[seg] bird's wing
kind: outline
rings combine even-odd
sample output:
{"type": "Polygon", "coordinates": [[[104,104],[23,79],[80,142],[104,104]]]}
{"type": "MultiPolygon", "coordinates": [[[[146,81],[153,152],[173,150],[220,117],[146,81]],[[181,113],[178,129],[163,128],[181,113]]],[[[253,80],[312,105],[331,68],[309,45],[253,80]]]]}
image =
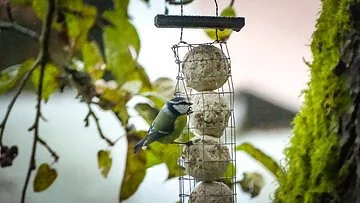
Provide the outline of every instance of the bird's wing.
{"type": "Polygon", "coordinates": [[[146,146],[151,143],[166,136],[170,134],[170,132],[163,131],[155,129],[154,127],[150,127],[149,131],[148,132],[147,138],[144,144],[144,146],[146,146]]]}

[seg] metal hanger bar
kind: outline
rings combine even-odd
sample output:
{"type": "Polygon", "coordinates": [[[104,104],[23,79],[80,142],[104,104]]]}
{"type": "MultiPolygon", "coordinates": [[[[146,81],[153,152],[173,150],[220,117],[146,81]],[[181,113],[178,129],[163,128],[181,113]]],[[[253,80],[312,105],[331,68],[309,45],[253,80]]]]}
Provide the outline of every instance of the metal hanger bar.
{"type": "Polygon", "coordinates": [[[210,28],[222,30],[228,28],[226,29],[231,29],[238,32],[244,27],[245,23],[245,17],[227,17],[205,16],[190,16],[170,15],[166,15],[160,14],[155,17],[155,26],[159,28],[210,28]]]}

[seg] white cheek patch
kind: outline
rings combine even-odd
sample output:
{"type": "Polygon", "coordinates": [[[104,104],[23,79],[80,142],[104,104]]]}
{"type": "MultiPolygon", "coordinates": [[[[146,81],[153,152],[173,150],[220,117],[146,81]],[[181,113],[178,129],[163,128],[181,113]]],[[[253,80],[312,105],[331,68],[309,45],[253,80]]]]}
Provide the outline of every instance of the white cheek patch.
{"type": "Polygon", "coordinates": [[[184,104],[179,104],[181,105],[174,105],[174,108],[181,114],[186,114],[188,111],[189,106],[184,104]]]}

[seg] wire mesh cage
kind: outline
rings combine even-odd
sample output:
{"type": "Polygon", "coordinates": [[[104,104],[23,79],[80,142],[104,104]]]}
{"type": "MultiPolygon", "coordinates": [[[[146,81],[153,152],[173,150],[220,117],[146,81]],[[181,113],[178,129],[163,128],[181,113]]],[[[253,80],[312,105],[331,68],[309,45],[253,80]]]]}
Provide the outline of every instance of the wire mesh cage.
{"type": "Polygon", "coordinates": [[[180,202],[189,202],[193,203],[204,202],[217,202],[225,203],[236,202],[236,189],[234,184],[236,180],[235,168],[236,164],[236,153],[235,151],[236,143],[234,105],[234,89],[231,72],[231,62],[226,42],[222,42],[216,41],[212,43],[189,44],[182,41],[172,47],[178,70],[177,81],[175,89],[175,95],[188,98],[192,103],[192,114],[189,115],[187,128],[185,135],[182,139],[190,141],[188,145],[179,145],[179,158],[178,162],[180,167],[179,188],[179,196],[180,202]]]}

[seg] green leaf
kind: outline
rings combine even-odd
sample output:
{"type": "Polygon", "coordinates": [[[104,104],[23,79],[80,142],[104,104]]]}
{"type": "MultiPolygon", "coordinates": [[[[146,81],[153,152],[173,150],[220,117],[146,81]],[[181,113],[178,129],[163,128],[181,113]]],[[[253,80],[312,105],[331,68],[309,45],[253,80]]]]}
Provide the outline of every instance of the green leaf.
{"type": "Polygon", "coordinates": [[[105,109],[113,109],[114,112],[119,112],[126,104],[129,99],[130,101],[131,96],[128,92],[121,89],[116,89],[106,88],[102,90],[102,94],[100,96],[100,106],[105,109]]]}
{"type": "Polygon", "coordinates": [[[106,88],[106,90],[105,88],[100,96],[99,106],[104,109],[107,110],[112,109],[112,110],[116,115],[121,122],[123,126],[127,126],[129,118],[128,109],[127,111],[126,103],[131,99],[132,95],[128,92],[120,88],[121,89],[114,89],[106,88]]]}
{"type": "Polygon", "coordinates": [[[128,113],[127,107],[124,105],[117,113],[118,117],[120,120],[123,126],[125,127],[129,124],[128,123],[130,117],[128,113]]]}
{"type": "Polygon", "coordinates": [[[135,105],[135,107],[136,111],[141,115],[148,124],[151,124],[153,122],[159,111],[159,110],[151,106],[150,104],[146,103],[139,103],[135,105]]]}
{"type": "Polygon", "coordinates": [[[191,130],[185,129],[184,130],[179,137],[180,138],[175,139],[175,142],[184,143],[188,142],[188,141],[194,137],[196,136],[190,131],[191,130]]]}
{"type": "Polygon", "coordinates": [[[150,168],[156,165],[163,163],[164,161],[159,158],[154,152],[147,149],[145,152],[146,152],[147,161],[146,168],[150,168]]]}
{"type": "Polygon", "coordinates": [[[146,150],[145,150],[147,158],[146,168],[150,168],[151,167],[159,164],[164,163],[163,156],[163,151],[161,150],[162,144],[157,142],[152,142],[150,146],[148,146],[146,150]]]}
{"type": "Polygon", "coordinates": [[[113,0],[114,3],[114,7],[117,11],[118,12],[122,14],[124,16],[122,17],[126,17],[128,16],[127,12],[128,10],[129,0],[113,0]]]}
{"type": "Polygon", "coordinates": [[[136,63],[135,69],[132,74],[131,74],[127,76],[128,80],[132,80],[141,81],[142,86],[141,87],[140,91],[143,92],[150,91],[152,89],[152,85],[148,76],[144,69],[140,64],[136,63]]]}
{"type": "Polygon", "coordinates": [[[256,148],[252,145],[249,143],[244,143],[236,147],[236,150],[244,151],[256,160],[258,161],[267,169],[278,179],[282,176],[283,176],[284,172],[283,171],[277,162],[269,156],[264,153],[260,150],[256,148]]]}
{"type": "Polygon", "coordinates": [[[57,173],[55,169],[51,168],[50,167],[47,163],[43,163],[39,167],[33,183],[33,188],[35,192],[40,192],[45,190],[49,187],[50,187],[57,177],[57,173]]]}
{"type": "Polygon", "coordinates": [[[121,87],[121,89],[128,92],[133,95],[134,95],[138,94],[142,86],[142,82],[137,80],[131,80],[133,81],[128,81],[124,83],[121,87]]]}
{"type": "Polygon", "coordinates": [[[32,0],[32,7],[36,15],[39,19],[43,20],[45,19],[48,5],[48,1],[38,0],[32,0]]]}
{"type": "Polygon", "coordinates": [[[163,158],[166,165],[168,169],[169,173],[167,179],[172,179],[170,178],[178,177],[180,174],[180,170],[183,170],[179,167],[178,163],[179,153],[179,146],[174,144],[168,144],[164,146],[163,147],[163,158]]]}
{"type": "Polygon", "coordinates": [[[100,150],[97,155],[98,159],[98,168],[100,169],[101,173],[105,178],[107,177],[112,165],[112,159],[110,155],[110,151],[104,150],[100,150]]]}
{"type": "Polygon", "coordinates": [[[233,181],[233,177],[237,176],[236,175],[236,168],[234,164],[234,163],[231,162],[230,165],[229,165],[227,170],[223,176],[225,178],[221,181],[224,183],[230,188],[232,188],[234,183],[233,181]]]}
{"type": "Polygon", "coordinates": [[[112,109],[112,110],[120,121],[123,126],[127,126],[130,117],[126,106],[126,103],[131,99],[132,95],[128,92],[124,90],[120,89],[104,89],[101,95],[100,96],[99,106],[104,109],[107,110],[112,109]]]}
{"type": "Polygon", "coordinates": [[[153,106],[159,110],[164,106],[167,100],[165,98],[158,94],[153,92],[146,92],[148,93],[143,93],[143,97],[144,96],[149,100],[152,102],[153,106]]]}
{"type": "MultiPolygon", "coordinates": [[[[232,32],[232,30],[230,29],[225,29],[223,30],[218,30],[217,34],[218,38],[218,40],[222,41],[226,41],[230,36],[232,32]]],[[[236,17],[236,14],[234,9],[232,6],[228,6],[222,11],[220,15],[222,16],[229,17],[236,17]]],[[[216,40],[216,29],[205,29],[206,33],[212,40],[216,40]]]]}
{"type": "Polygon", "coordinates": [[[153,142],[148,147],[146,151],[148,160],[146,167],[148,168],[158,164],[165,163],[167,167],[169,172],[168,179],[179,176],[180,174],[180,168],[178,165],[179,149],[178,145],[172,144],[162,144],[157,142],[153,142]]]}
{"type": "Polygon", "coordinates": [[[160,95],[168,100],[169,100],[174,97],[175,81],[171,79],[162,77],[160,78],[159,78],[153,82],[153,91],[160,95]]]}
{"type": "Polygon", "coordinates": [[[70,10],[76,12],[79,14],[75,14],[71,12],[65,12],[66,31],[69,37],[75,41],[73,41],[74,45],[73,46],[74,50],[81,50],[82,47],[86,41],[88,36],[88,33],[90,29],[94,24],[97,16],[97,12],[96,8],[90,5],[84,4],[80,1],[65,1],[67,2],[62,5],[70,10]]]}
{"type": "Polygon", "coordinates": [[[135,60],[136,59],[140,49],[140,42],[138,34],[136,30],[126,17],[124,17],[120,11],[117,10],[113,11],[107,11],[104,13],[104,17],[111,22],[114,26],[105,27],[103,35],[105,47],[105,54],[108,67],[112,72],[117,82],[120,86],[126,82],[134,78],[134,74],[140,71],[138,66],[135,60]]]}
{"type": "Polygon", "coordinates": [[[83,45],[82,50],[82,54],[85,67],[85,71],[89,73],[92,79],[95,80],[102,78],[103,75],[105,70],[105,66],[101,52],[98,46],[95,41],[91,41],[93,42],[87,42],[83,45]]]}
{"type": "Polygon", "coordinates": [[[253,173],[243,173],[243,179],[237,183],[240,183],[240,185],[243,191],[250,194],[252,198],[258,196],[261,190],[264,185],[264,179],[261,174],[255,172],[253,173]]]}
{"type": "MultiPolygon", "coordinates": [[[[45,67],[43,82],[42,96],[45,101],[49,101],[48,100],[50,96],[59,86],[60,81],[59,79],[61,71],[53,64],[51,63],[47,63],[45,67]]],[[[40,67],[37,67],[32,74],[31,79],[33,83],[37,90],[40,78],[40,67]]]]}
{"type": "Polygon", "coordinates": [[[1,71],[0,72],[0,95],[6,92],[12,88],[18,83],[20,82],[26,73],[30,69],[34,62],[34,60],[33,59],[29,59],[20,65],[20,64],[9,67],[1,71]]]}
{"type": "Polygon", "coordinates": [[[122,201],[132,196],[137,190],[144,178],[146,173],[146,156],[145,151],[141,150],[135,154],[134,149],[135,144],[143,137],[144,137],[147,131],[137,131],[131,133],[127,136],[128,140],[128,145],[126,163],[126,167],[124,176],[120,191],[119,200],[122,201]]]}

